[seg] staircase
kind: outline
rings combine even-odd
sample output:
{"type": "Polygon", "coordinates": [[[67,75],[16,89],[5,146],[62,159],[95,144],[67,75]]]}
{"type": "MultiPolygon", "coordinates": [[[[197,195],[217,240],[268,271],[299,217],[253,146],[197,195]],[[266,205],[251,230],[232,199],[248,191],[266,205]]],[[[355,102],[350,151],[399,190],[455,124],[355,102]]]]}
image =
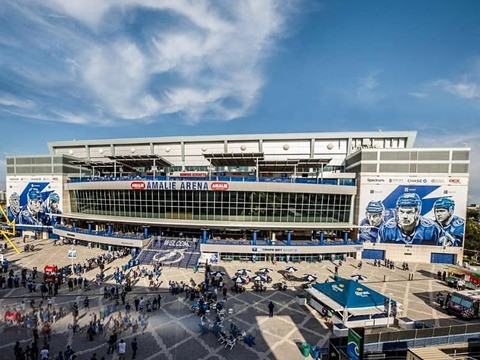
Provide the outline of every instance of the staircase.
{"type": "Polygon", "coordinates": [[[173,250],[185,250],[183,253],[184,257],[177,263],[173,263],[170,265],[165,264],[164,266],[169,266],[181,268],[193,268],[196,264],[201,255],[200,250],[200,246],[198,242],[193,246],[186,248],[172,246],[171,242],[163,240],[180,240],[178,239],[163,239],[157,238],[150,241],[150,242],[145,249],[143,249],[137,258],[140,263],[144,265],[148,265],[152,264],[152,261],[156,254],[166,253],[173,250]]]}
{"type": "Polygon", "coordinates": [[[201,256],[199,243],[198,242],[194,248],[190,248],[189,251],[184,253],[184,257],[178,264],[178,268],[191,268],[193,269],[196,264],[197,264],[198,260],[201,256]]]}

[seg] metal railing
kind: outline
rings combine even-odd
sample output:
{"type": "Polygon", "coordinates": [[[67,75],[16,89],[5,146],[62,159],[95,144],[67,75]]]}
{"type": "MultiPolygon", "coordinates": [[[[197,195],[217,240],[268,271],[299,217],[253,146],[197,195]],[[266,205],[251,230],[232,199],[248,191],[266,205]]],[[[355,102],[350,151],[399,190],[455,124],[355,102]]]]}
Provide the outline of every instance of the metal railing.
{"type": "Polygon", "coordinates": [[[287,244],[287,241],[283,240],[278,240],[274,241],[270,240],[257,240],[255,245],[254,245],[252,240],[244,239],[240,239],[236,240],[232,239],[208,239],[206,244],[216,245],[214,244],[236,245],[272,246],[329,246],[352,245],[360,245],[363,243],[359,240],[339,241],[325,241],[321,242],[317,241],[310,241],[292,240],[290,245],[287,244]]]}
{"type": "Polygon", "coordinates": [[[106,176],[104,177],[93,177],[71,178],[66,181],[69,183],[92,182],[119,181],[200,181],[216,181],[239,182],[258,182],[281,183],[311,184],[351,186],[355,186],[355,179],[333,179],[311,178],[278,177],[263,177],[241,176],[218,176],[192,177],[170,176],[120,176],[114,177],[106,176]]]}
{"type": "Polygon", "coordinates": [[[80,228],[56,224],[54,227],[55,229],[62,230],[75,233],[79,233],[89,235],[109,237],[128,239],[143,240],[145,239],[143,234],[137,233],[139,234],[134,234],[114,232],[110,233],[107,231],[99,231],[91,230],[80,228]]]}
{"type": "Polygon", "coordinates": [[[468,324],[456,325],[445,327],[437,327],[420,329],[404,330],[396,332],[384,332],[373,334],[366,334],[364,338],[364,352],[377,352],[399,350],[405,350],[409,348],[449,345],[453,344],[466,343],[470,339],[479,339],[480,335],[480,324],[468,324]]]}

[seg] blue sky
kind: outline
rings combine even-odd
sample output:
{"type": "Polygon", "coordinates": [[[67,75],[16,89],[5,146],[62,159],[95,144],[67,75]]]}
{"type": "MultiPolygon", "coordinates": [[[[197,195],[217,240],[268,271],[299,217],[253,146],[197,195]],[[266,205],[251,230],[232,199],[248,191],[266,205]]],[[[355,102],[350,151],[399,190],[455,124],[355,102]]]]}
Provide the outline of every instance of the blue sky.
{"type": "MultiPolygon", "coordinates": [[[[478,162],[480,131],[480,1],[405,1],[293,1],[279,0],[249,1],[71,0],[44,0],[40,2],[3,0],[0,9],[0,118],[2,126],[2,153],[18,155],[47,153],[46,142],[56,140],[182,135],[363,130],[418,130],[417,146],[468,146],[472,148],[470,201],[480,202],[480,166],[478,162]]],[[[2,155],[0,179],[3,186],[5,166],[2,155]]]]}

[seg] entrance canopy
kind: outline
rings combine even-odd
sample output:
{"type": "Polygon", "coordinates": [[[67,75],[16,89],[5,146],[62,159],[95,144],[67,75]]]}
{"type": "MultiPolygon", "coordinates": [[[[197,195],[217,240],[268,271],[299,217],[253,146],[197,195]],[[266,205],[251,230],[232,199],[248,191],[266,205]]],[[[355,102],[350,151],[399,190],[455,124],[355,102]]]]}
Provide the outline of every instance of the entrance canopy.
{"type": "Polygon", "coordinates": [[[367,287],[362,284],[352,280],[343,279],[330,283],[319,283],[312,285],[312,288],[319,292],[344,308],[352,309],[357,308],[362,308],[383,307],[385,299],[389,298],[367,287]]]}

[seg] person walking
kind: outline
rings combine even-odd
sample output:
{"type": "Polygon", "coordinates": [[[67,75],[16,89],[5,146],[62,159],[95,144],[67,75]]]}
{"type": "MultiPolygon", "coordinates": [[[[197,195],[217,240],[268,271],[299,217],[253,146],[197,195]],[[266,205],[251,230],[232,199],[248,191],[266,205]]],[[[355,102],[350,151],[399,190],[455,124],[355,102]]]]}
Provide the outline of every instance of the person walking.
{"type": "Polygon", "coordinates": [[[117,340],[117,335],[115,331],[110,337],[107,343],[108,343],[109,347],[107,353],[108,354],[113,354],[115,349],[117,340]]]}
{"type": "Polygon", "coordinates": [[[118,344],[118,350],[119,360],[125,360],[126,346],[126,342],[122,339],[118,344]]]}
{"type": "Polygon", "coordinates": [[[14,347],[14,351],[15,359],[17,360],[22,358],[23,356],[24,358],[24,353],[22,348],[20,344],[20,341],[17,341],[14,347]]]}
{"type": "Polygon", "coordinates": [[[270,303],[268,305],[269,313],[269,317],[273,317],[273,311],[275,306],[273,302],[271,300],[270,303]]]}
{"type": "Polygon", "coordinates": [[[132,359],[136,359],[136,354],[138,347],[137,339],[135,338],[134,338],[131,344],[132,352],[133,350],[132,359]]]}

